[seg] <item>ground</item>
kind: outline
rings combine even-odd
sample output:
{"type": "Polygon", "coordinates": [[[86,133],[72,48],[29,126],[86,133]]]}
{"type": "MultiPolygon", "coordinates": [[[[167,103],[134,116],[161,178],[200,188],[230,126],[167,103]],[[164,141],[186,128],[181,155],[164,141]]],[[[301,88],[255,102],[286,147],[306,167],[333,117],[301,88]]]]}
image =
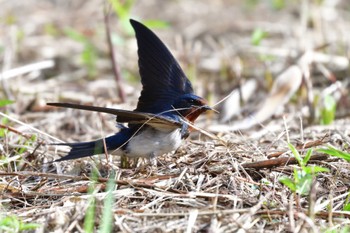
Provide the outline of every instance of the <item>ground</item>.
{"type": "Polygon", "coordinates": [[[24,230],[31,232],[308,232],[350,232],[349,180],[350,110],[349,78],[350,2],[343,0],[325,1],[239,1],[233,0],[205,1],[122,1],[120,6],[114,1],[114,8],[106,1],[27,0],[22,2],[2,0],[0,15],[0,62],[1,66],[0,111],[0,232],[18,232],[24,230]],[[50,143],[85,141],[96,139],[117,131],[114,116],[69,109],[58,109],[45,104],[49,102],[69,102],[131,110],[135,108],[141,87],[138,74],[136,41],[128,23],[130,17],[147,23],[172,51],[193,84],[196,94],[205,97],[218,113],[211,112],[200,117],[196,123],[199,128],[176,152],[158,157],[154,165],[145,160],[136,161],[132,168],[120,168],[120,157],[104,155],[60,163],[49,163],[67,153],[67,149],[50,143]],[[110,43],[106,38],[106,26],[110,29],[110,43]],[[111,58],[111,44],[115,58],[111,58]]]}

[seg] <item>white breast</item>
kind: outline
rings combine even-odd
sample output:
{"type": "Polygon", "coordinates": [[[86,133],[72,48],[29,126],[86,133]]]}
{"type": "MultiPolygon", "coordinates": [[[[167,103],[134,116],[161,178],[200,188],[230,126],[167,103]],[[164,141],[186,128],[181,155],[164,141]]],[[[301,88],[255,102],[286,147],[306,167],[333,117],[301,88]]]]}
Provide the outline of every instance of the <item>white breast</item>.
{"type": "Polygon", "coordinates": [[[147,128],[135,136],[129,141],[124,154],[129,157],[144,157],[149,158],[159,156],[172,151],[176,150],[181,144],[181,134],[179,128],[164,131],[160,131],[152,127],[147,127],[147,128]]]}

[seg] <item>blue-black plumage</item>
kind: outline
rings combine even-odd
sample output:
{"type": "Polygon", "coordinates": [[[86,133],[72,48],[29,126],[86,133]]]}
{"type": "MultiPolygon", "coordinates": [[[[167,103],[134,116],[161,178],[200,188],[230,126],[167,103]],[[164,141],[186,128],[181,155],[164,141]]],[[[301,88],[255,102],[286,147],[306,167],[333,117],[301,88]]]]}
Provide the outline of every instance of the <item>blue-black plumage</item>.
{"type": "Polygon", "coordinates": [[[206,100],[201,97],[194,95],[191,83],[172,54],[163,43],[152,31],[142,24],[134,20],[129,20],[135,31],[138,46],[139,66],[139,72],[141,77],[141,81],[143,88],[136,109],[132,111],[67,103],[48,103],[48,105],[60,107],[72,108],[91,111],[103,112],[116,115],[118,123],[128,123],[128,127],[123,127],[119,132],[111,136],[91,142],[67,143],[54,144],[72,147],[70,151],[66,156],[54,161],[57,162],[67,160],[80,158],[105,153],[105,148],[110,152],[118,149],[122,155],[130,157],[144,157],[149,158],[158,156],[175,150],[180,146],[182,139],[188,136],[191,128],[186,123],[186,121],[194,122],[199,115],[207,110],[211,109],[207,104],[206,100]]]}

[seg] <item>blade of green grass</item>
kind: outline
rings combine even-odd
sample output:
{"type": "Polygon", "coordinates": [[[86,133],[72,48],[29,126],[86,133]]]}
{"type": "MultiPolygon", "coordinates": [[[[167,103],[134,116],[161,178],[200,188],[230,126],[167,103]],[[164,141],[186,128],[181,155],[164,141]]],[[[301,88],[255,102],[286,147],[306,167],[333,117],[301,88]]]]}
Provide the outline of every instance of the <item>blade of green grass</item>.
{"type": "Polygon", "coordinates": [[[310,149],[308,149],[306,154],[304,158],[303,159],[303,164],[305,164],[306,165],[310,159],[313,151],[311,147],[310,149]]]}
{"type": "Polygon", "coordinates": [[[95,194],[96,192],[97,194],[98,190],[96,190],[96,182],[98,178],[98,171],[95,169],[93,169],[91,175],[92,181],[89,186],[88,190],[88,194],[90,194],[90,196],[88,200],[88,208],[87,208],[85,217],[84,222],[84,232],[89,233],[90,233],[94,232],[95,220],[96,201],[95,194]]]}
{"type": "Polygon", "coordinates": [[[3,100],[0,100],[0,107],[3,107],[10,104],[14,103],[14,101],[5,99],[1,99],[3,100]]]}
{"type": "Polygon", "coordinates": [[[114,217],[113,210],[113,205],[115,201],[114,199],[113,192],[115,188],[115,182],[114,180],[115,174],[112,170],[112,172],[108,181],[107,186],[107,194],[104,201],[103,210],[100,228],[99,231],[101,233],[108,233],[112,232],[113,221],[114,217]]]}
{"type": "Polygon", "coordinates": [[[328,149],[318,149],[318,152],[324,153],[335,157],[341,158],[349,162],[350,162],[350,154],[337,149],[333,147],[329,146],[328,149]]]}
{"type": "Polygon", "coordinates": [[[288,143],[288,146],[292,152],[294,156],[298,162],[299,166],[304,167],[305,165],[303,160],[296,148],[290,143],[288,143]]]}

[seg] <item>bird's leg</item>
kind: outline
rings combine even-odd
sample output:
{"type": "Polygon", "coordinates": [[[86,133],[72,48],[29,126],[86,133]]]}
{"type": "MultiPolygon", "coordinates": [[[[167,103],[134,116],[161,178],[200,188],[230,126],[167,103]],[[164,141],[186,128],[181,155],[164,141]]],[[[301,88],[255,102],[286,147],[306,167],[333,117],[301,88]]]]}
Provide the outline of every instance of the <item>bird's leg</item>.
{"type": "Polygon", "coordinates": [[[152,166],[150,167],[155,167],[156,169],[157,165],[157,157],[153,151],[149,157],[149,161],[148,159],[150,165],[152,166]]]}
{"type": "Polygon", "coordinates": [[[135,158],[136,160],[139,159],[139,163],[138,163],[136,168],[133,174],[137,174],[141,172],[146,172],[146,171],[150,173],[150,174],[153,172],[154,168],[157,168],[157,156],[153,153],[151,153],[151,155],[145,158],[135,158]]]}
{"type": "Polygon", "coordinates": [[[125,169],[129,169],[131,166],[130,167],[130,162],[128,157],[124,155],[122,155],[121,158],[121,162],[120,167],[125,169]]]}

